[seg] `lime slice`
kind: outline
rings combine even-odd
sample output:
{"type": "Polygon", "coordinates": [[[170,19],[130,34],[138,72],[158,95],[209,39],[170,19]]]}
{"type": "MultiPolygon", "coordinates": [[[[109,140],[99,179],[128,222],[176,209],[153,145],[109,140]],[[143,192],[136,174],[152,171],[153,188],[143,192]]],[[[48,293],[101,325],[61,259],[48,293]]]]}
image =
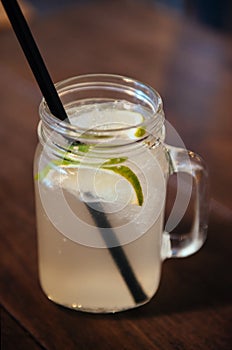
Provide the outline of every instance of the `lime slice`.
{"type": "Polygon", "coordinates": [[[47,183],[50,183],[54,186],[61,186],[65,189],[74,194],[91,192],[95,196],[100,198],[105,201],[114,202],[118,197],[120,192],[120,198],[125,200],[126,202],[135,203],[140,206],[142,206],[144,200],[141,185],[137,176],[130,168],[124,165],[113,166],[126,160],[125,158],[113,158],[105,163],[100,168],[96,168],[88,166],[84,166],[79,168],[77,174],[76,170],[79,164],[65,160],[54,160],[42,169],[42,171],[35,175],[35,179],[41,181],[46,180],[47,183]],[[63,172],[57,172],[56,169],[57,165],[63,172]],[[127,181],[124,183],[119,180],[123,177],[127,181]],[[132,188],[134,192],[134,197],[131,192],[132,188]],[[78,173],[78,181],[77,179],[77,175],[78,173]]]}
{"type": "Polygon", "coordinates": [[[127,180],[129,181],[133,188],[135,192],[137,198],[137,202],[139,206],[142,206],[144,200],[143,195],[142,188],[138,178],[136,174],[128,167],[124,165],[114,166],[109,167],[103,165],[102,168],[110,170],[122,176],[127,180]]]}
{"type": "MultiPolygon", "coordinates": [[[[70,158],[69,157],[69,152],[66,152],[63,159],[51,160],[49,164],[48,164],[39,172],[34,176],[35,180],[39,180],[41,181],[46,177],[50,170],[56,167],[64,167],[62,166],[76,167],[80,165],[84,165],[84,163],[83,162],[75,161],[70,158]]],[[[117,164],[127,161],[127,157],[119,157],[117,158],[112,158],[105,162],[104,166],[110,165],[117,164]]],[[[79,145],[79,151],[82,146],[82,145],[79,145]]],[[[89,167],[92,164],[88,163],[89,167]]],[[[84,150],[85,153],[88,150],[84,150]]],[[[92,166],[94,166],[93,163],[92,166]]]]}
{"type": "Polygon", "coordinates": [[[90,165],[86,166],[82,163],[74,161],[66,157],[65,159],[61,159],[53,160],[43,168],[40,172],[35,175],[35,180],[42,181],[45,179],[52,183],[56,184],[56,167],[59,167],[64,170],[64,174],[59,174],[59,185],[73,193],[82,192],[93,192],[101,198],[107,201],[113,202],[117,199],[116,185],[120,179],[118,176],[120,176],[127,180],[133,188],[136,199],[127,197],[132,195],[129,187],[121,184],[120,191],[124,193],[131,203],[137,203],[137,205],[142,206],[143,204],[143,193],[141,185],[137,176],[127,165],[117,165],[124,162],[128,159],[125,157],[112,158],[107,161],[99,168],[90,165]],[[77,183],[76,171],[73,170],[79,166],[78,172],[81,172],[81,185],[77,183]],[[109,171],[115,174],[113,177],[109,171]],[[94,174],[94,177],[90,174],[94,174]]]}
{"type": "MultiPolygon", "coordinates": [[[[108,170],[109,171],[119,175],[126,179],[132,186],[134,190],[136,197],[136,201],[139,206],[142,206],[144,199],[141,185],[137,176],[130,168],[124,165],[110,166],[108,164],[115,164],[116,160],[115,158],[105,163],[101,168],[102,170],[99,174],[99,168],[96,173],[102,177],[94,184],[95,188],[100,196],[111,201],[115,200],[115,186],[119,179],[109,174],[108,170]]],[[[68,190],[74,193],[77,189],[77,181],[75,172],[73,172],[73,163],[66,160],[53,160],[38,173],[35,176],[35,180],[42,181],[46,178],[49,180],[54,181],[55,167],[60,166],[64,169],[65,173],[63,177],[59,174],[59,184],[63,186],[68,190]],[[68,177],[70,178],[68,182],[68,177]]],[[[90,185],[91,181],[87,181],[88,187],[84,184],[84,188],[80,189],[83,191],[93,191],[90,185]]],[[[92,168],[86,168],[86,176],[89,173],[92,168]]],[[[120,158],[122,159],[117,159],[117,161],[123,161],[126,159],[120,158]]],[[[123,191],[127,189],[122,188],[123,191]]],[[[131,202],[135,202],[133,199],[131,202]]],[[[83,174],[83,168],[82,171],[82,176],[83,174]]],[[[88,176],[85,177],[88,179],[88,176]]],[[[83,186],[82,182],[81,187],[83,186]]]]}

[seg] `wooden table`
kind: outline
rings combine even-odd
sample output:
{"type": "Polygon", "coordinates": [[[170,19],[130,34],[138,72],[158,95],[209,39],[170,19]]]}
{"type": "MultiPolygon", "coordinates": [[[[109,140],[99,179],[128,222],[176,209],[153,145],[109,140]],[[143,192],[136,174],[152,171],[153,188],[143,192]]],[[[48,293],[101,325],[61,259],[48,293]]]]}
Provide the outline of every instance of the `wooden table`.
{"type": "Polygon", "coordinates": [[[2,349],[69,349],[155,349],[160,350],[179,349],[208,349],[223,350],[232,348],[232,278],[231,274],[232,218],[231,187],[232,163],[231,159],[232,107],[232,40],[228,37],[197,26],[172,13],[141,2],[131,1],[110,1],[84,4],[68,8],[62,12],[33,20],[31,27],[55,81],[83,73],[96,72],[112,72],[134,77],[155,87],[162,94],[167,118],[179,132],[188,148],[201,154],[209,165],[211,188],[210,215],[208,240],[200,252],[190,258],[167,260],[163,266],[163,272],[159,291],[149,304],[135,310],[111,315],[95,315],[76,312],[57,306],[46,298],[40,288],[38,281],[35,219],[33,195],[32,162],[34,150],[37,142],[36,127],[39,118],[37,110],[41,95],[13,33],[9,30],[0,32],[0,100],[1,112],[0,133],[1,147],[0,186],[1,211],[1,303],[2,349]]]}

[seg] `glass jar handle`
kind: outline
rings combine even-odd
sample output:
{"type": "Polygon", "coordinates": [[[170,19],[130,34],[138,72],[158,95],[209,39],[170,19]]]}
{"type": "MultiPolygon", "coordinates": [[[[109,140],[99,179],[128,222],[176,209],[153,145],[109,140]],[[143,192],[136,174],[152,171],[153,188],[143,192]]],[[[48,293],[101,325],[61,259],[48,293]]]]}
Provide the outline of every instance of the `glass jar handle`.
{"type": "Polygon", "coordinates": [[[166,145],[166,150],[168,157],[170,171],[170,175],[177,173],[177,193],[173,208],[167,222],[163,236],[162,249],[162,255],[163,259],[173,257],[186,257],[198,251],[205,241],[207,233],[208,211],[209,202],[208,193],[208,174],[206,166],[203,160],[195,153],[184,149],[166,145]],[[192,192],[192,179],[194,182],[196,191],[194,207],[194,214],[193,223],[190,232],[185,234],[176,234],[169,231],[176,227],[179,221],[183,218],[185,210],[187,208],[192,192]],[[187,184],[182,181],[178,181],[181,177],[181,173],[186,173],[191,175],[190,180],[187,184]],[[185,193],[184,200],[186,205],[183,209],[183,199],[178,190],[180,183],[181,182],[181,188],[184,183],[185,189],[185,193]]]}

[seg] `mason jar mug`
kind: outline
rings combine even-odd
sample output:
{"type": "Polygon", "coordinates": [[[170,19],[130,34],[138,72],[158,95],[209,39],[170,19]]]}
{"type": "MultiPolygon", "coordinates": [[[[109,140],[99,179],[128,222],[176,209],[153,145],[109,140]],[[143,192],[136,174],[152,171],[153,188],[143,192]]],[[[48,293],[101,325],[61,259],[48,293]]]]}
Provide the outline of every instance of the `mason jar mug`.
{"type": "MultiPolygon", "coordinates": [[[[127,77],[103,74],[95,74],[76,77],[58,83],[56,87],[68,116],[67,120],[61,121],[51,114],[43,99],[40,106],[40,121],[38,127],[39,144],[35,152],[34,173],[38,241],[39,276],[42,289],[49,299],[61,305],[78,310],[93,312],[114,312],[133,308],[148,302],[155,294],[159,285],[162,263],[166,258],[187,256],[199,250],[206,238],[207,222],[207,172],[203,162],[199,156],[182,148],[168,146],[165,142],[164,112],[160,96],[153,88],[127,77]],[[191,231],[178,236],[164,229],[164,218],[168,176],[181,172],[189,173],[194,184],[195,202],[193,210],[193,222],[191,231]]],[[[176,204],[183,213],[187,204],[180,201],[176,204]]],[[[188,187],[191,195],[191,180],[188,187]]]]}

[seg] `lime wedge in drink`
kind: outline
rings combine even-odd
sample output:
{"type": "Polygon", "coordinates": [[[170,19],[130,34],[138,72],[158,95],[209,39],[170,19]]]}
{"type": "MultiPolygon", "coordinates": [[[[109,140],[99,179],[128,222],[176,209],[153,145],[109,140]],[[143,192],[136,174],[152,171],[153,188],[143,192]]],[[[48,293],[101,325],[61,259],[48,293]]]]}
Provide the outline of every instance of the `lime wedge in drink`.
{"type": "Polygon", "coordinates": [[[97,197],[104,201],[113,202],[120,198],[127,202],[141,206],[142,206],[144,198],[140,182],[136,174],[127,166],[119,164],[118,163],[125,161],[125,158],[113,158],[103,164],[100,168],[87,166],[81,166],[70,161],[64,160],[53,160],[36,175],[34,179],[53,184],[53,186],[59,186],[76,195],[79,193],[92,193],[95,198],[97,197]],[[59,167],[59,172],[56,171],[57,167],[59,167]],[[117,162],[117,165],[113,165],[117,162]]]}
{"type": "Polygon", "coordinates": [[[104,169],[107,169],[116,173],[117,174],[118,174],[125,178],[132,186],[135,192],[137,200],[137,204],[140,206],[142,206],[144,198],[143,199],[143,194],[141,185],[137,176],[130,168],[124,165],[120,165],[116,166],[107,167],[109,166],[103,166],[104,169]]]}

